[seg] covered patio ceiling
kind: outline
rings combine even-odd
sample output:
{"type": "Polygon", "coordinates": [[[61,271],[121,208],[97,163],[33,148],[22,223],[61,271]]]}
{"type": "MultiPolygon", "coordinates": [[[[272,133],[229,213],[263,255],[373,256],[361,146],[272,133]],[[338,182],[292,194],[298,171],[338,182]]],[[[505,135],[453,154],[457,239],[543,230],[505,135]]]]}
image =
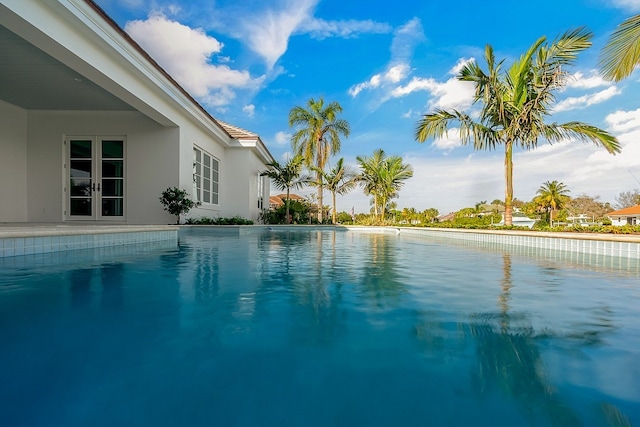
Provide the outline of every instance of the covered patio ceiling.
{"type": "Polygon", "coordinates": [[[31,44],[0,24],[0,100],[28,110],[75,110],[98,111],[131,111],[135,109],[128,104],[31,44]]]}

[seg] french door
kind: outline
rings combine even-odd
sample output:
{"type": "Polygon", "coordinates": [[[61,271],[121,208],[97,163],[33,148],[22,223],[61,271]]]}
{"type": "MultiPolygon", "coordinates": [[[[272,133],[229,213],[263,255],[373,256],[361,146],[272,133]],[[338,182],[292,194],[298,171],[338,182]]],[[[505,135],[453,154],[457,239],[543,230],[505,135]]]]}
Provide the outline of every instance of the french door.
{"type": "Polygon", "coordinates": [[[125,216],[125,138],[99,137],[72,137],[65,140],[66,158],[65,168],[66,172],[66,181],[65,190],[66,206],[65,211],[67,219],[82,220],[123,220],[125,216]]]}

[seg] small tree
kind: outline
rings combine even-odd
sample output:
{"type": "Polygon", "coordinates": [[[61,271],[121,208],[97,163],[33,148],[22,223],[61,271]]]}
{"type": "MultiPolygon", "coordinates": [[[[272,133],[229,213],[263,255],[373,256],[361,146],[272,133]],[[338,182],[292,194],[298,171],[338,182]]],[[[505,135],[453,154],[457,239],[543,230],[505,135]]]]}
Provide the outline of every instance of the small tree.
{"type": "Polygon", "coordinates": [[[159,199],[165,210],[174,215],[176,215],[176,224],[180,224],[180,215],[188,213],[192,208],[200,205],[200,203],[190,199],[187,191],[175,187],[170,187],[163,191],[161,196],[159,199]]]}

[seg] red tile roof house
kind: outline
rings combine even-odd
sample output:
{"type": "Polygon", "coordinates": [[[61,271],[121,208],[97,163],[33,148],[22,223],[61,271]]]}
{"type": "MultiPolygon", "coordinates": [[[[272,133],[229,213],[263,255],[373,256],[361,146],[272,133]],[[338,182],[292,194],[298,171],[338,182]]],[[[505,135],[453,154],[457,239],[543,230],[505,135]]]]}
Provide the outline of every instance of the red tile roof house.
{"type": "MultiPolygon", "coordinates": [[[[274,196],[270,196],[270,208],[272,209],[276,209],[284,205],[286,197],[287,197],[286,194],[279,194],[274,196]]],[[[303,201],[306,199],[305,198],[296,194],[291,193],[288,198],[293,201],[303,201]]]]}
{"type": "Polygon", "coordinates": [[[612,220],[612,225],[616,226],[631,225],[640,225],[640,205],[630,207],[619,210],[613,212],[607,213],[607,217],[612,220]]]}
{"type": "Polygon", "coordinates": [[[2,0],[0,6],[0,126],[0,223],[169,224],[176,219],[163,209],[158,197],[168,187],[180,187],[203,203],[188,216],[228,217],[237,216],[257,220],[269,196],[269,179],[259,175],[274,159],[258,135],[215,119],[108,16],[92,0],[2,0]]]}

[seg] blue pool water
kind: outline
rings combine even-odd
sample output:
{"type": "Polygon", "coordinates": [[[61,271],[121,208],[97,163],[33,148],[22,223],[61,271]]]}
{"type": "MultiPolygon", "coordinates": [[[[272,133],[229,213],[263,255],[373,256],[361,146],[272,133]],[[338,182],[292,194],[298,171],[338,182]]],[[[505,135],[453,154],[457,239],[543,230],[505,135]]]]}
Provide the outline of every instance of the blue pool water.
{"type": "Polygon", "coordinates": [[[159,248],[149,251],[74,252],[0,260],[0,425],[13,426],[498,426],[617,426],[640,425],[640,268],[635,260],[591,259],[512,248],[478,247],[403,235],[329,231],[255,232],[242,236],[211,233],[201,230],[180,236],[180,248],[159,248]]]}

